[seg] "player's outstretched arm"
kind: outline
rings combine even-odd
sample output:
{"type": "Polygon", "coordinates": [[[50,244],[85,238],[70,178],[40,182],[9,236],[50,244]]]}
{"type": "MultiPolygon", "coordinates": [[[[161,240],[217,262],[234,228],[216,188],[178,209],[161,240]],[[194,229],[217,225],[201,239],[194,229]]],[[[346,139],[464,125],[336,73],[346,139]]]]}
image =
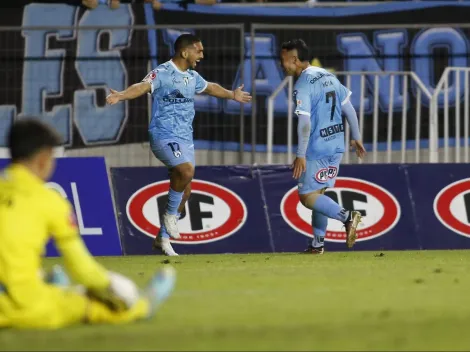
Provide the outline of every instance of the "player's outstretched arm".
{"type": "Polygon", "coordinates": [[[352,134],[351,147],[355,148],[357,156],[363,158],[366,153],[366,151],[361,141],[361,137],[359,129],[358,122],[357,114],[353,106],[349,100],[342,106],[342,111],[345,115],[349,125],[350,125],[352,134]]]}
{"type": "Polygon", "coordinates": [[[244,86],[243,84],[234,91],[228,90],[220,86],[219,84],[210,82],[207,87],[203,92],[210,95],[220,98],[227,99],[232,99],[241,103],[247,103],[251,102],[252,97],[249,93],[242,90],[244,86]]]}
{"type": "Polygon", "coordinates": [[[134,99],[143,95],[151,91],[151,84],[147,82],[140,82],[135,84],[134,84],[129,87],[125,90],[120,92],[110,89],[111,93],[107,96],[106,100],[109,105],[113,105],[121,101],[134,99]]]}

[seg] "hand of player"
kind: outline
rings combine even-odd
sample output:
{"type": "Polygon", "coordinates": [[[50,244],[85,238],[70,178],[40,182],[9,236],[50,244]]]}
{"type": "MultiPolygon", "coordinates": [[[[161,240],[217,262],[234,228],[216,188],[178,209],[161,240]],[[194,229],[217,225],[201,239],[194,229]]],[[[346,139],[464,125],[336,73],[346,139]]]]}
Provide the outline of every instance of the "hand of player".
{"type": "Polygon", "coordinates": [[[100,301],[104,303],[113,310],[118,311],[122,311],[130,308],[136,303],[139,297],[139,291],[136,285],[129,279],[117,273],[112,272],[108,272],[110,283],[107,288],[99,290],[88,289],[87,292],[88,296],[100,301]]]}
{"type": "Polygon", "coordinates": [[[302,174],[306,171],[306,159],[301,157],[296,157],[291,167],[292,168],[294,169],[293,174],[293,178],[295,179],[299,179],[302,174]]]}
{"type": "Polygon", "coordinates": [[[241,86],[237,88],[234,92],[234,100],[241,103],[247,103],[251,102],[252,98],[250,94],[247,92],[245,92],[242,90],[244,86],[243,83],[241,86]]]}
{"type": "Polygon", "coordinates": [[[357,140],[351,140],[350,143],[350,149],[352,152],[353,148],[354,148],[358,157],[362,159],[365,156],[366,152],[366,151],[361,141],[357,140]]]}
{"type": "Polygon", "coordinates": [[[112,105],[113,105],[119,102],[120,100],[120,94],[119,92],[112,89],[110,89],[111,94],[109,94],[106,98],[106,100],[107,104],[112,105]]]}

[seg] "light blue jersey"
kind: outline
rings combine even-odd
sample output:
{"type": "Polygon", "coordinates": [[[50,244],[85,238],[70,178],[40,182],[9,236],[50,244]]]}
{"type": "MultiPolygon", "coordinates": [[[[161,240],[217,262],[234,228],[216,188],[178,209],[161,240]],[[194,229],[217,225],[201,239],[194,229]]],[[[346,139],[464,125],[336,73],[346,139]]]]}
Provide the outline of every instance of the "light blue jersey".
{"type": "Polygon", "coordinates": [[[184,72],[178,69],[176,65],[170,60],[151,71],[143,80],[151,84],[152,104],[152,118],[150,124],[149,131],[155,140],[163,140],[174,139],[177,141],[192,143],[193,137],[193,130],[192,125],[195,113],[194,104],[194,98],[195,94],[201,93],[206,89],[208,84],[196,71],[188,70],[184,72]]]}
{"type": "Polygon", "coordinates": [[[293,96],[296,114],[309,116],[311,124],[310,133],[306,154],[306,160],[316,160],[332,156],[338,153],[343,153],[345,149],[344,136],[344,125],[342,121],[342,111],[341,106],[348,102],[351,92],[345,87],[341,83],[335,76],[324,69],[312,66],[310,66],[302,72],[294,86],[293,96]]]}

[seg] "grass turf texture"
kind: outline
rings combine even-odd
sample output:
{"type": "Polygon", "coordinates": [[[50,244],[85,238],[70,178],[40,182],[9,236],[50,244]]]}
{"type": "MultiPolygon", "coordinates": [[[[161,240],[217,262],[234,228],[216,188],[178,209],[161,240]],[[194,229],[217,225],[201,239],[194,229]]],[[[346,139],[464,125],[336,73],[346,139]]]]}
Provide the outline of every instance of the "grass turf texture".
{"type": "MultiPolygon", "coordinates": [[[[468,332],[470,279],[468,272],[470,257],[468,251],[410,251],[406,252],[365,252],[327,253],[322,256],[289,254],[183,256],[169,261],[178,271],[178,283],[174,294],[153,320],[122,326],[79,326],[52,332],[39,332],[6,330],[0,331],[0,350],[158,350],[418,350],[469,350],[470,336],[468,332]]],[[[137,256],[133,257],[98,258],[108,269],[123,273],[143,286],[165,258],[161,256],[137,256]]],[[[47,267],[58,261],[48,258],[47,267]]]]}

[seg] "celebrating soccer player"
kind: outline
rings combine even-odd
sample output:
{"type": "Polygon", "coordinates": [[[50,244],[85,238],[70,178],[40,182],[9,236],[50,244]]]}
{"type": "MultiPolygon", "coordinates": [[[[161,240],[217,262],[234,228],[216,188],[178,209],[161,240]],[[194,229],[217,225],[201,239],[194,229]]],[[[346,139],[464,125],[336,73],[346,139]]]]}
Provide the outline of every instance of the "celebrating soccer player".
{"type": "Polygon", "coordinates": [[[177,38],[174,44],[175,54],[171,60],[160,65],[149,73],[142,81],[131,86],[122,92],[118,92],[111,89],[111,93],[107,98],[108,104],[115,104],[123,100],[133,99],[150,92],[153,99],[152,117],[149,128],[150,145],[155,156],[169,168],[170,174],[170,185],[166,210],[161,219],[160,231],[154,242],[154,248],[160,248],[165,255],[174,256],[178,255],[171,246],[170,236],[176,239],[180,238],[177,222],[191,192],[191,181],[194,175],[195,162],[192,123],[195,115],[194,104],[194,98],[195,94],[205,93],[219,98],[232,99],[241,103],[247,103],[251,101],[251,96],[246,92],[242,91],[243,85],[233,91],[227,90],[215,83],[206,82],[194,69],[203,57],[203,46],[200,39],[191,34],[183,34],[177,38]]]}
{"type": "Polygon", "coordinates": [[[356,153],[361,159],[365,154],[365,149],[361,141],[356,112],[349,100],[351,93],[335,76],[324,69],[309,65],[309,51],[305,42],[299,38],[282,44],[281,49],[281,62],[286,74],[296,78],[293,94],[295,112],[298,117],[298,143],[297,156],[293,163],[293,177],[298,180],[298,192],[301,203],[306,207],[312,210],[312,224],[314,239],[305,252],[316,254],[324,254],[324,239],[329,218],[335,219],[344,223],[347,235],[346,242],[349,249],[353,246],[357,237],[356,231],[362,215],[357,211],[344,209],[330,198],[324,194],[327,188],[334,186],[345,147],[344,136],[344,126],[342,120],[342,113],[344,113],[351,128],[352,134],[351,147],[356,148],[356,153]]]}

